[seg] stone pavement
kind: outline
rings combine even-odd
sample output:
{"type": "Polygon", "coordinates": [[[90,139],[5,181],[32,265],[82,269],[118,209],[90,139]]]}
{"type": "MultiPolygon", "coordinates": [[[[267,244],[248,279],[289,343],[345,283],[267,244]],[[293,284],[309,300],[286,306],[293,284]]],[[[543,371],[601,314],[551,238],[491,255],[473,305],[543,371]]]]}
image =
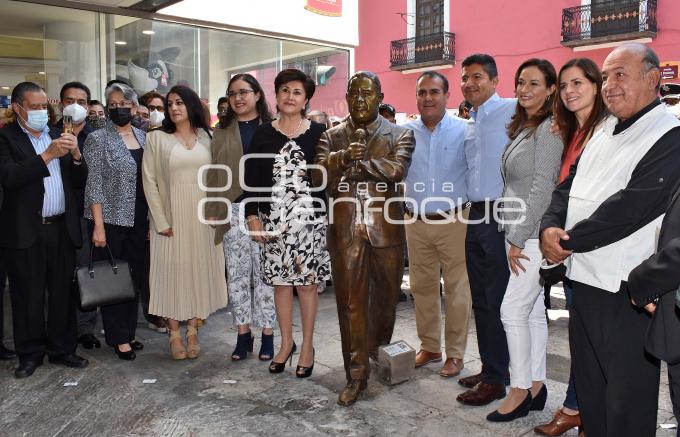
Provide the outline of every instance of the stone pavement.
{"type": "MultiPolygon", "coordinates": [[[[256,355],[243,362],[232,362],[229,357],[237,338],[230,316],[225,309],[211,316],[200,334],[203,352],[199,359],[174,362],[169,358],[166,335],[153,332],[140,320],[138,337],[146,346],[134,362],[119,361],[111,348],[79,352],[91,361],[86,370],[74,370],[45,363],[31,378],[18,380],[13,377],[14,362],[0,362],[0,436],[259,436],[263,435],[400,436],[531,436],[533,426],[548,420],[563,400],[568,378],[569,360],[566,313],[561,289],[553,290],[548,356],[548,401],[545,410],[507,424],[491,424],[484,418],[498,403],[478,408],[462,406],[454,400],[464,389],[453,379],[444,379],[437,374],[440,364],[432,364],[416,370],[415,379],[393,387],[387,387],[371,378],[368,391],[358,403],[348,409],[336,405],[337,395],[345,383],[334,294],[331,288],[321,295],[316,330],[316,362],[313,376],[306,380],[295,378],[293,366],[280,375],[269,375],[266,363],[258,360],[256,355]],[[144,379],[156,379],[154,384],[143,384],[144,379]],[[77,382],[77,386],[63,387],[66,382],[77,382]]],[[[417,349],[413,302],[399,303],[394,339],[403,339],[417,349]]],[[[464,376],[478,372],[481,366],[475,339],[474,324],[471,320],[464,376]]],[[[664,368],[660,398],[658,424],[674,423],[664,368]]],[[[657,436],[673,436],[676,432],[658,428],[657,436]]],[[[296,324],[293,331],[297,342],[301,341],[300,325],[296,324]]],[[[258,331],[254,352],[260,348],[258,331]]],[[[297,308],[294,320],[299,323],[297,308]]],[[[577,435],[574,429],[566,435],[577,435]]]]}

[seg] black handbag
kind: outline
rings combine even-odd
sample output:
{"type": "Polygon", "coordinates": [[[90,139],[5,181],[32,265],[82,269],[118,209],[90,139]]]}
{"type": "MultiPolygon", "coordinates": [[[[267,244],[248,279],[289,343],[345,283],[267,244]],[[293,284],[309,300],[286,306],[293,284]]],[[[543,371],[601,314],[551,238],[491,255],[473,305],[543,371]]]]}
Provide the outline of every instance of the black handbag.
{"type": "Polygon", "coordinates": [[[114,259],[110,248],[106,246],[109,260],[93,261],[94,245],[90,253],[90,265],[77,267],[75,274],[79,290],[80,302],[82,310],[90,310],[100,306],[120,303],[136,299],[136,293],[129,266],[126,261],[114,259]]]}

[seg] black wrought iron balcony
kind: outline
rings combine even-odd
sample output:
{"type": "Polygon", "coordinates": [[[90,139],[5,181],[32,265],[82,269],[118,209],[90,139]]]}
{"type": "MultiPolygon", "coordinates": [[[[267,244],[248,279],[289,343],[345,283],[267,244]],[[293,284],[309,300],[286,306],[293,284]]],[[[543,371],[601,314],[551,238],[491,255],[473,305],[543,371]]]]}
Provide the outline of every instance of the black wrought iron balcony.
{"type": "Polygon", "coordinates": [[[562,22],[562,45],[570,47],[601,44],[605,43],[655,37],[657,29],[657,0],[619,0],[574,7],[563,9],[562,22]]]}
{"type": "Polygon", "coordinates": [[[447,65],[453,65],[455,62],[455,34],[448,32],[441,32],[439,33],[392,41],[390,53],[391,70],[406,70],[447,65]]]}

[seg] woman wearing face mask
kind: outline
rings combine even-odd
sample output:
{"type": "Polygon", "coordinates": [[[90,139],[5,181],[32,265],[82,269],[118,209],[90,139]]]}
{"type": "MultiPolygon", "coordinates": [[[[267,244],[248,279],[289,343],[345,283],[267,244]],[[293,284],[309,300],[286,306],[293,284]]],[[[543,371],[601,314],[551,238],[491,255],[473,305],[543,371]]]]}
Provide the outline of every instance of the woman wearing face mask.
{"type": "MultiPolygon", "coordinates": [[[[558,76],[559,96],[554,105],[554,120],[558,126],[565,146],[559,180],[560,183],[568,177],[571,167],[577,160],[586,144],[608,113],[601,95],[602,79],[599,67],[591,60],[587,58],[577,58],[567,62],[561,69],[558,76]]],[[[573,374],[570,373],[569,383],[562,407],[558,409],[552,421],[534,428],[535,432],[540,435],[553,436],[560,436],[571,428],[581,426],[581,422],[573,374]]],[[[563,282],[568,310],[571,306],[572,294],[571,281],[566,278],[563,282]]]]}
{"type": "Polygon", "coordinates": [[[505,183],[503,195],[505,210],[501,210],[501,226],[505,234],[507,256],[511,274],[501,307],[501,319],[505,329],[510,359],[511,388],[498,409],[487,416],[487,420],[494,422],[507,422],[527,415],[530,410],[543,410],[547,398],[546,371],[547,323],[539,271],[542,258],[538,238],[538,229],[541,218],[548,206],[559,174],[563,145],[559,137],[550,131],[552,105],[556,96],[556,73],[551,63],[542,59],[530,59],[522,64],[517,71],[515,78],[517,105],[515,113],[508,127],[508,135],[512,141],[506,148],[502,157],[501,168],[505,183]]]}
{"type": "MultiPolygon", "coordinates": [[[[273,328],[276,322],[276,314],[273,288],[264,282],[260,266],[260,245],[251,239],[246,230],[243,208],[238,199],[242,192],[238,184],[241,157],[248,152],[253,135],[260,124],[270,122],[271,117],[265,97],[260,85],[254,77],[247,73],[234,75],[229,82],[227,92],[227,107],[221,114],[219,127],[215,131],[211,147],[213,165],[225,165],[232,170],[231,188],[225,191],[210,192],[209,196],[226,198],[232,201],[230,222],[216,226],[215,242],[222,241],[226,261],[229,296],[235,323],[238,329],[238,335],[235,349],[231,356],[232,361],[244,360],[253,349],[254,337],[251,332],[251,325],[262,328],[261,346],[258,356],[260,360],[271,360],[273,356],[273,328]]],[[[206,207],[206,216],[213,220],[224,220],[227,216],[227,206],[220,202],[209,202],[206,207]]],[[[214,170],[208,173],[207,186],[212,187],[225,187],[227,183],[227,172],[214,170]]]]}
{"type": "Polygon", "coordinates": [[[295,376],[302,378],[311,376],[314,366],[313,336],[318,302],[317,285],[330,279],[330,258],[327,250],[324,217],[312,209],[320,206],[313,196],[322,196],[320,192],[311,193],[307,165],[314,163],[316,147],[326,126],[305,119],[308,104],[315,91],[315,84],[306,74],[298,70],[287,69],[280,72],[274,80],[278,115],[275,121],[261,125],[254,134],[248,154],[263,153],[275,155],[275,158],[249,158],[245,165],[245,181],[248,187],[258,187],[272,192],[247,192],[243,198],[270,197],[271,201],[250,202],[245,207],[247,222],[252,238],[262,245],[261,265],[266,282],[274,287],[276,312],[281,333],[281,347],[269,366],[270,373],[281,373],[297,348],[293,338],[293,287],[297,289],[301,312],[303,340],[295,376]]]}
{"type": "Polygon", "coordinates": [[[97,100],[90,100],[88,104],[88,113],[86,119],[89,126],[94,130],[100,129],[106,126],[106,115],[103,104],[97,100]]]}
{"type": "Polygon", "coordinates": [[[202,167],[211,163],[211,146],[201,101],[194,91],[184,86],[174,86],[168,93],[165,112],[170,116],[164,119],[162,130],[153,131],[148,134],[146,151],[143,164],[144,188],[148,202],[153,225],[151,235],[150,302],[149,313],[167,319],[170,332],[169,346],[173,359],[197,358],[201,352],[198,337],[198,319],[205,319],[213,312],[227,305],[228,298],[224,270],[224,257],[220,240],[215,238],[215,232],[210,226],[199,221],[196,212],[200,202],[207,196],[200,187],[196,179],[202,167]],[[180,334],[180,321],[187,321],[186,346],[180,334]]]}
{"type": "Polygon", "coordinates": [[[165,117],[165,104],[166,100],[164,96],[155,91],[150,91],[142,96],[140,99],[141,104],[148,108],[149,114],[149,130],[153,130],[161,128],[165,117]]]}
{"type": "MultiPolygon", "coordinates": [[[[130,266],[137,293],[141,289],[143,277],[143,250],[148,227],[147,218],[148,210],[142,186],[141,165],[145,142],[145,133],[131,125],[138,103],[136,93],[127,85],[115,83],[105,90],[109,118],[105,128],[95,131],[88,136],[83,153],[89,168],[85,192],[85,216],[90,222],[92,244],[96,247],[95,253],[96,259],[109,259],[104,247],[108,246],[115,258],[125,259],[130,266]]],[[[134,341],[137,322],[138,299],[133,301],[101,307],[106,343],[114,347],[119,359],[134,360],[136,355],[130,343],[134,341]]],[[[142,349],[141,343],[135,342],[136,350],[142,349]]]]}

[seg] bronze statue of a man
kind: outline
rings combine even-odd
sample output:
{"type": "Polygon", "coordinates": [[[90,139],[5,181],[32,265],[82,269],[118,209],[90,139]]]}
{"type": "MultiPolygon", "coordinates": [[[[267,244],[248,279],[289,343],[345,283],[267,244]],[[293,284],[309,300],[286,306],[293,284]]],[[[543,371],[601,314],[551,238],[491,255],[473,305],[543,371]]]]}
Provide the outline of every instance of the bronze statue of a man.
{"type": "MultiPolygon", "coordinates": [[[[402,201],[387,201],[392,198],[401,196],[400,184],[406,176],[415,144],[412,131],[390,123],[377,113],[383,98],[379,78],[371,72],[359,71],[349,79],[346,97],[350,113],[349,119],[323,133],[317,148],[316,163],[326,169],[329,217],[327,240],[331,258],[347,384],[339,396],[338,403],[344,406],[352,405],[366,386],[370,372],[369,355],[375,359],[379,345],[389,344],[393,331],[403,271],[405,232],[403,222],[404,210],[402,201]],[[388,222],[388,217],[399,222],[388,222]]],[[[321,185],[323,176],[320,171],[313,171],[315,184],[321,185]]]]}

